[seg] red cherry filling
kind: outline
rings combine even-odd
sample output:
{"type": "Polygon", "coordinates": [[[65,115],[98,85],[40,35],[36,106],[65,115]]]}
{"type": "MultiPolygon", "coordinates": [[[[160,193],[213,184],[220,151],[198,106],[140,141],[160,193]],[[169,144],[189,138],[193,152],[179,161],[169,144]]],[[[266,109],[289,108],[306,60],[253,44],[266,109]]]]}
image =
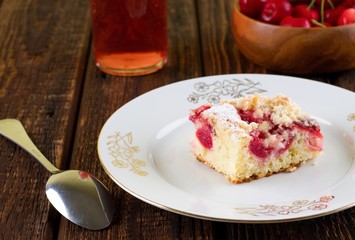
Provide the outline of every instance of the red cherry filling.
{"type": "Polygon", "coordinates": [[[296,122],[294,123],[295,127],[296,127],[301,130],[309,132],[311,135],[318,136],[318,137],[322,135],[320,132],[320,127],[316,124],[314,122],[313,124],[311,119],[307,119],[300,122],[296,122]]]}
{"type": "Polygon", "coordinates": [[[265,138],[265,134],[264,133],[259,131],[256,131],[251,134],[252,135],[252,139],[249,145],[249,150],[257,157],[262,160],[269,158],[273,150],[274,149],[270,147],[266,147],[264,142],[265,138]]]}
{"type": "Polygon", "coordinates": [[[309,134],[309,136],[307,144],[310,149],[314,151],[321,151],[323,148],[323,136],[321,132],[320,131],[320,127],[316,124],[310,122],[310,120],[306,120],[306,121],[295,123],[294,122],[294,126],[300,130],[305,131],[309,134]]]}
{"type": "Polygon", "coordinates": [[[207,120],[201,117],[202,112],[212,107],[211,106],[211,105],[206,104],[194,110],[190,113],[189,120],[193,122],[196,126],[196,130],[195,134],[202,146],[208,149],[212,149],[213,145],[212,132],[212,127],[207,121],[207,120]]]}
{"type": "Polygon", "coordinates": [[[203,105],[198,108],[191,111],[189,116],[189,120],[193,122],[194,123],[200,119],[200,114],[201,116],[202,112],[212,107],[210,106],[212,105],[206,104],[204,105],[203,105]]]}
{"type": "Polygon", "coordinates": [[[213,145],[212,135],[211,126],[206,124],[203,125],[197,129],[195,134],[199,141],[200,141],[201,145],[208,149],[212,149],[213,145]]]}
{"type": "Polygon", "coordinates": [[[251,132],[252,139],[249,145],[250,152],[263,162],[267,160],[271,155],[271,154],[280,155],[286,151],[292,144],[294,140],[294,134],[293,132],[295,128],[302,131],[306,131],[309,135],[308,139],[307,144],[310,150],[317,151],[322,150],[322,142],[323,137],[321,133],[318,125],[310,119],[308,119],[298,122],[293,123],[290,127],[286,127],[278,125],[276,125],[271,121],[270,116],[255,117],[255,111],[247,110],[238,110],[239,116],[240,114],[242,120],[250,123],[252,122],[261,123],[265,121],[269,124],[270,128],[267,132],[259,131],[259,130],[251,132]]]}
{"type": "Polygon", "coordinates": [[[283,153],[287,150],[288,150],[292,143],[293,143],[294,139],[294,135],[291,129],[289,129],[285,130],[285,132],[287,137],[282,139],[280,142],[281,142],[282,146],[283,147],[278,148],[276,153],[277,155],[281,155],[283,153]]]}
{"type": "Polygon", "coordinates": [[[237,111],[242,120],[248,123],[254,122],[256,123],[260,123],[271,118],[267,117],[256,117],[255,115],[255,111],[253,110],[244,110],[238,109],[237,111]]]}
{"type": "MultiPolygon", "coordinates": [[[[310,119],[307,119],[299,122],[295,122],[289,127],[274,124],[270,119],[270,115],[256,116],[255,111],[251,110],[243,110],[237,109],[237,111],[243,121],[250,123],[254,122],[259,123],[267,122],[269,125],[269,130],[267,131],[256,130],[250,133],[252,139],[249,145],[249,149],[252,154],[258,158],[261,162],[265,162],[273,154],[277,156],[285,152],[292,144],[294,140],[294,130],[296,129],[307,132],[309,136],[307,144],[309,148],[314,151],[318,151],[322,150],[323,138],[318,125],[310,119]]],[[[210,108],[212,105],[204,105],[191,112],[189,118],[196,125],[196,131],[195,133],[197,138],[203,147],[210,150],[213,148],[213,131],[212,127],[206,119],[201,116],[202,112],[210,108]]]]}
{"type": "Polygon", "coordinates": [[[271,155],[271,154],[280,155],[288,149],[291,145],[294,139],[294,136],[292,132],[292,129],[288,128],[280,128],[279,126],[275,126],[268,132],[258,131],[254,131],[251,133],[252,139],[249,145],[249,149],[252,154],[256,156],[259,160],[263,162],[267,160],[271,155]]]}

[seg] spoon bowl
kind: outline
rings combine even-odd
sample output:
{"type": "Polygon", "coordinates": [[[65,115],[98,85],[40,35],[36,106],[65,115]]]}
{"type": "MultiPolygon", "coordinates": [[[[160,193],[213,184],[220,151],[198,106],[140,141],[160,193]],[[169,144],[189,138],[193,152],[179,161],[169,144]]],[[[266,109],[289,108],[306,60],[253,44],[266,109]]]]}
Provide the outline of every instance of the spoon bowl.
{"type": "Polygon", "coordinates": [[[77,170],[68,170],[52,175],[48,180],[45,189],[47,197],[54,207],[66,218],[82,227],[94,230],[98,230],[106,227],[111,223],[113,216],[113,205],[111,197],[108,195],[107,190],[100,181],[86,172],[77,170]]]}
{"type": "Polygon", "coordinates": [[[53,174],[48,180],[45,189],[47,197],[53,206],[65,217],[72,222],[82,227],[92,230],[97,230],[105,228],[111,224],[113,218],[114,208],[114,203],[105,186],[96,178],[87,172],[78,170],[68,170],[64,171],[58,169],[49,162],[33,143],[27,134],[21,122],[15,119],[5,119],[0,121],[0,134],[18,145],[30,154],[36,159],[49,171],[53,174]]]}

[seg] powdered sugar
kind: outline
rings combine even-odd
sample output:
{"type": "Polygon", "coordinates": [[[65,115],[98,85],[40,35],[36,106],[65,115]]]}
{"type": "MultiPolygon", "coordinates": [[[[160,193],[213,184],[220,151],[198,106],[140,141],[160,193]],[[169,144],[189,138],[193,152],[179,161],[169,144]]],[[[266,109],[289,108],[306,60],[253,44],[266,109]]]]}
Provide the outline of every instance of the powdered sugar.
{"type": "Polygon", "coordinates": [[[241,120],[241,119],[235,108],[230,104],[224,103],[224,104],[213,106],[209,109],[203,112],[204,117],[210,118],[211,117],[216,119],[219,121],[221,121],[226,122],[231,121],[235,122],[241,120]]]}
{"type": "Polygon", "coordinates": [[[239,135],[241,134],[245,134],[249,136],[249,134],[255,124],[249,124],[242,120],[236,108],[232,105],[228,103],[223,103],[223,104],[215,106],[213,106],[209,109],[205,111],[202,113],[203,117],[216,124],[215,128],[216,127],[219,127],[224,129],[225,131],[230,133],[239,135]]]}

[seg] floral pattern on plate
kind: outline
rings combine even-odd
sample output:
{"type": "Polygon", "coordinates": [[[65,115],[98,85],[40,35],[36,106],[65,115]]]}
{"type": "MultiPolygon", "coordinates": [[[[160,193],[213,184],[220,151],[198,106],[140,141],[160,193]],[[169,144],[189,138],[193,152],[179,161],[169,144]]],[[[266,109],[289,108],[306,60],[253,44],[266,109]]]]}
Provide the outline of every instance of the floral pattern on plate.
{"type": "Polygon", "coordinates": [[[334,196],[323,196],[318,200],[298,200],[289,205],[260,205],[254,208],[235,208],[236,212],[240,214],[246,214],[254,216],[266,215],[269,216],[284,215],[297,214],[301,212],[308,211],[317,211],[322,210],[327,208],[330,203],[334,198],[334,196]]]}
{"type": "MultiPolygon", "coordinates": [[[[355,113],[351,113],[353,114],[349,114],[347,120],[350,121],[355,121],[355,113]]],[[[355,124],[353,127],[353,131],[355,132],[355,124]]]]}
{"type": "Polygon", "coordinates": [[[198,103],[200,99],[206,100],[211,103],[217,103],[223,98],[229,96],[234,98],[241,97],[245,96],[246,94],[261,93],[266,92],[266,90],[260,87],[260,82],[250,80],[246,78],[242,79],[232,78],[233,79],[228,79],[220,81],[219,80],[211,83],[203,82],[198,82],[194,84],[194,88],[196,91],[191,93],[188,97],[188,101],[194,103],[198,103]]]}
{"type": "Polygon", "coordinates": [[[107,144],[110,155],[115,159],[111,162],[115,167],[122,168],[129,168],[132,172],[141,176],[145,176],[149,174],[141,169],[141,168],[146,166],[146,162],[142,160],[134,158],[134,154],[140,151],[138,146],[133,146],[132,141],[132,133],[130,132],[124,135],[117,131],[114,135],[109,136],[107,144]]]}

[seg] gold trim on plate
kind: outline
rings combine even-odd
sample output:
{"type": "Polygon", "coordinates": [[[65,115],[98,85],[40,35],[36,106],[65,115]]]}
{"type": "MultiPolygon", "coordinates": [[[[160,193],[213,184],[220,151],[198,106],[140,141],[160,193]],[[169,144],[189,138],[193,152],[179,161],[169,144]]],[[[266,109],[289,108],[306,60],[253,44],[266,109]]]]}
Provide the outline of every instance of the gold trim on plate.
{"type": "Polygon", "coordinates": [[[141,168],[146,166],[146,162],[144,160],[136,159],[134,156],[134,154],[139,152],[140,150],[138,146],[133,146],[132,132],[126,133],[128,134],[123,135],[119,132],[115,132],[115,134],[108,136],[108,140],[107,144],[109,153],[114,159],[112,163],[115,167],[122,168],[128,168],[137,175],[144,176],[148,175],[148,172],[142,170],[141,168]]]}

